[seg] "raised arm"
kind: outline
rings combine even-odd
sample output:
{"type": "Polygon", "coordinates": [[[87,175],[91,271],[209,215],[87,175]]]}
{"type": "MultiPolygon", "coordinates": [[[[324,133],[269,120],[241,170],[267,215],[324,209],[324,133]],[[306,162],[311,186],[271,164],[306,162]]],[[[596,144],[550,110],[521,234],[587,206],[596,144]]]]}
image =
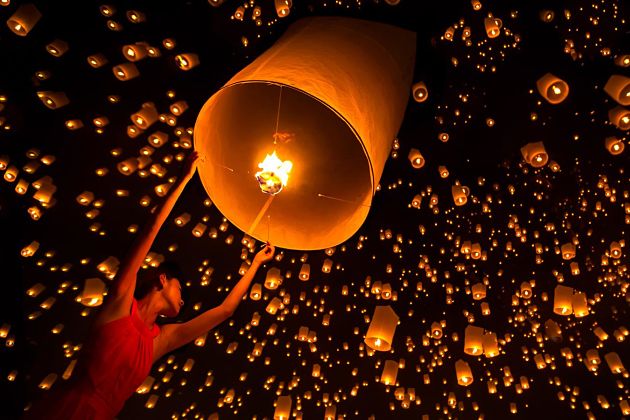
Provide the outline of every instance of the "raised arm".
{"type": "Polygon", "coordinates": [[[128,315],[135,290],[137,273],[150,249],[161,227],[167,218],[186,185],[195,173],[198,153],[194,150],[185,160],[182,176],[172,185],[164,200],[146,222],[121,264],[109,292],[108,300],[103,309],[103,318],[116,318],[119,312],[128,315]]]}
{"type": "Polygon", "coordinates": [[[190,342],[204,333],[214,328],[232,315],[240,303],[244,294],[246,293],[259,267],[265,262],[270,260],[273,256],[275,251],[275,247],[268,244],[265,248],[257,253],[251,266],[220,305],[208,310],[194,318],[184,323],[178,324],[169,324],[162,327],[160,337],[160,343],[154,357],[154,361],[158,359],[163,355],[190,342]]]}

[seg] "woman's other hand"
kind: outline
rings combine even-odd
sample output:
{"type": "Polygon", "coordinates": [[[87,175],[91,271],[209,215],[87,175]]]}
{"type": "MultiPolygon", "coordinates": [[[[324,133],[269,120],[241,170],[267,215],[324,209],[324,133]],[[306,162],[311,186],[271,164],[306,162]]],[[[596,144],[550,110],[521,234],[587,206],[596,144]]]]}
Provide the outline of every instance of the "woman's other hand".
{"type": "Polygon", "coordinates": [[[255,255],[253,262],[254,264],[261,265],[266,262],[271,260],[274,256],[275,248],[274,246],[268,243],[267,243],[264,248],[255,255]]]}

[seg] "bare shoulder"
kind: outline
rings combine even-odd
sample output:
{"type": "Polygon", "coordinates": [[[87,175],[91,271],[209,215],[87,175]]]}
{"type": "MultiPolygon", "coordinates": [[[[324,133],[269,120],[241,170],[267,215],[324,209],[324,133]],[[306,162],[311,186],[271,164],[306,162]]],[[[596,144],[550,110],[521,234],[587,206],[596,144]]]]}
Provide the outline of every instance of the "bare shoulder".
{"type": "Polygon", "coordinates": [[[97,326],[102,325],[107,323],[130,315],[131,311],[131,306],[133,302],[133,296],[109,296],[106,300],[96,318],[94,325],[97,326]]]}

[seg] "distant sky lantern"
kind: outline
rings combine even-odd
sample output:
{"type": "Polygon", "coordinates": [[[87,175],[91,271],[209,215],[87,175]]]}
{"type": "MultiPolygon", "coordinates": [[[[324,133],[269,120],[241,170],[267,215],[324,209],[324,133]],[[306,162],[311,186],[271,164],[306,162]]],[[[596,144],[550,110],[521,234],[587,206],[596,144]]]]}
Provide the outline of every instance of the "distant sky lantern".
{"type": "Polygon", "coordinates": [[[203,105],[194,128],[194,145],[203,158],[198,165],[202,182],[211,199],[230,222],[250,236],[283,248],[306,250],[323,249],[337,245],[352,236],[364,222],[407,105],[415,55],[415,34],[392,26],[349,18],[318,17],[303,19],[293,24],[273,46],[236,75],[203,105]],[[280,184],[267,169],[269,178],[256,180],[254,176],[267,155],[274,153],[279,162],[292,162],[287,188],[273,197],[260,192],[280,192],[280,184]],[[244,116],[249,120],[247,124],[241,123],[244,116]]]}
{"type": "Polygon", "coordinates": [[[537,89],[540,95],[551,104],[558,104],[565,100],[569,93],[569,88],[568,84],[551,73],[548,73],[538,79],[536,83],[537,89]]]}
{"type": "Polygon", "coordinates": [[[42,16],[38,9],[32,4],[23,4],[16,11],[7,21],[7,25],[11,31],[20,36],[26,36],[39,20],[42,16]]]}
{"type": "Polygon", "coordinates": [[[371,349],[381,351],[390,351],[394,334],[399,318],[390,306],[376,306],[372,319],[364,340],[365,342],[371,349]]]}
{"type": "Polygon", "coordinates": [[[469,325],[465,328],[464,349],[464,353],[475,356],[479,355],[483,353],[483,346],[482,339],[485,329],[471,325],[469,325]]]}
{"type": "Polygon", "coordinates": [[[619,104],[625,106],[630,105],[630,78],[622,75],[612,75],[608,80],[604,87],[604,91],[614,100],[619,104]]]}
{"type": "Polygon", "coordinates": [[[60,57],[67,52],[68,48],[68,43],[62,40],[57,39],[50,43],[46,45],[46,49],[48,53],[55,57],[60,57]]]}
{"type": "Polygon", "coordinates": [[[100,54],[94,54],[87,57],[87,61],[90,66],[94,68],[98,68],[101,67],[107,63],[108,61],[104,55],[99,53],[100,54]]]}
{"type": "Polygon", "coordinates": [[[582,292],[578,291],[574,291],[574,292],[571,298],[571,302],[574,313],[576,317],[583,317],[589,314],[589,312],[586,294],[582,292]]]}
{"type": "Polygon", "coordinates": [[[412,94],[415,101],[421,103],[427,100],[428,98],[428,90],[426,86],[425,82],[421,81],[420,82],[416,82],[412,87],[412,94]]]}
{"type": "Polygon", "coordinates": [[[419,150],[414,148],[411,148],[408,155],[408,158],[413,168],[418,169],[423,167],[425,163],[425,160],[419,150]]]}
{"type": "Polygon", "coordinates": [[[36,93],[37,95],[44,105],[50,109],[57,109],[64,106],[69,103],[69,100],[64,92],[41,91],[36,93]]]}
{"type": "Polygon", "coordinates": [[[466,204],[470,193],[469,187],[458,185],[453,185],[451,188],[452,195],[455,206],[462,206],[466,204]]]}
{"type": "Polygon", "coordinates": [[[280,269],[275,267],[271,267],[267,272],[264,284],[265,288],[272,290],[277,289],[282,283],[282,277],[280,269]]]}
{"type": "Polygon", "coordinates": [[[610,122],[618,128],[622,130],[630,130],[630,110],[627,109],[621,106],[617,106],[609,111],[608,115],[610,122]]]}
{"type": "Polygon", "coordinates": [[[302,264],[299,274],[299,279],[303,281],[307,281],[309,279],[310,275],[310,265],[306,263],[302,264]]]}
{"type": "Polygon", "coordinates": [[[112,68],[113,73],[118,80],[125,81],[131,80],[139,75],[139,71],[135,64],[131,63],[122,63],[124,64],[117,65],[112,68]]]}
{"type": "Polygon", "coordinates": [[[292,0],[274,0],[276,12],[278,17],[283,18],[289,15],[291,6],[292,6],[292,0]]]}
{"type": "Polygon", "coordinates": [[[544,147],[543,142],[536,142],[534,143],[529,143],[521,148],[521,152],[523,157],[525,161],[533,167],[538,168],[544,166],[548,161],[548,156],[544,147]]]}
{"type": "Polygon", "coordinates": [[[397,361],[392,360],[385,360],[383,370],[381,375],[380,382],[386,385],[395,385],[399,366],[397,361]]]}
{"type": "Polygon", "coordinates": [[[502,20],[491,16],[484,19],[484,25],[488,38],[497,38],[500,34],[500,30],[502,26],[502,20]]]}
{"type": "Polygon", "coordinates": [[[466,361],[460,359],[455,362],[455,367],[457,379],[458,384],[462,386],[466,386],[470,385],[473,381],[473,377],[471,369],[466,361]]]}
{"type": "Polygon", "coordinates": [[[103,295],[105,291],[105,283],[101,279],[97,278],[90,278],[86,279],[83,290],[80,296],[80,301],[83,305],[92,307],[101,305],[103,301],[103,295]]]}
{"type": "Polygon", "coordinates": [[[197,54],[191,53],[186,53],[184,54],[179,54],[175,56],[175,61],[178,67],[182,70],[186,71],[190,70],[195,67],[199,64],[199,59],[197,54]]]}
{"type": "Polygon", "coordinates": [[[574,258],[576,253],[576,249],[574,244],[572,243],[566,243],[561,246],[561,250],[562,258],[565,260],[569,260],[574,258]]]}
{"type": "Polygon", "coordinates": [[[122,52],[125,58],[131,62],[135,62],[140,60],[144,58],[147,54],[147,49],[144,45],[138,44],[134,44],[132,45],[124,45],[122,48],[122,52]]]}
{"type": "Polygon", "coordinates": [[[287,420],[290,418],[292,401],[290,394],[289,396],[279,396],[277,401],[273,419],[276,420],[287,420]]]}
{"type": "Polygon", "coordinates": [[[155,106],[152,102],[148,102],[143,104],[140,110],[139,110],[131,116],[131,120],[139,129],[145,130],[154,123],[158,120],[158,113],[155,106]]]}
{"type": "Polygon", "coordinates": [[[554,300],[553,307],[554,313],[561,315],[567,316],[573,313],[572,299],[573,293],[573,289],[569,287],[561,285],[557,285],[554,291],[554,300]]]}
{"type": "Polygon", "coordinates": [[[624,151],[625,147],[624,141],[615,137],[607,137],[605,140],[605,146],[609,153],[613,155],[618,155],[622,153],[624,151]]]}

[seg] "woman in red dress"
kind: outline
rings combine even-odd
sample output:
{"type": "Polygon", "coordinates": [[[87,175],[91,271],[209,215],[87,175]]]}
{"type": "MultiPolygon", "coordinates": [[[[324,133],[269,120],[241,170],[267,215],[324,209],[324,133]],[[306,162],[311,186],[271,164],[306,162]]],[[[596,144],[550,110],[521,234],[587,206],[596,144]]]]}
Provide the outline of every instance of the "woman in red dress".
{"type": "Polygon", "coordinates": [[[186,322],[159,326],[155,322],[158,315],[173,317],[177,315],[182,305],[180,282],[176,273],[169,264],[158,268],[158,275],[143,296],[138,301],[134,297],[137,274],[159,231],[185,186],[195,173],[198,154],[194,151],[185,162],[183,176],[173,185],[164,201],[154,213],[133,244],[110,287],[104,304],[93,325],[71,379],[26,412],[26,418],[37,419],[92,420],[113,419],[122,408],[125,402],[139,386],[149,373],[153,363],[164,355],[181,346],[185,345],[230,317],[239,304],[260,265],[272,258],[275,250],[269,243],[255,257],[251,266],[221,304],[186,322]]]}

